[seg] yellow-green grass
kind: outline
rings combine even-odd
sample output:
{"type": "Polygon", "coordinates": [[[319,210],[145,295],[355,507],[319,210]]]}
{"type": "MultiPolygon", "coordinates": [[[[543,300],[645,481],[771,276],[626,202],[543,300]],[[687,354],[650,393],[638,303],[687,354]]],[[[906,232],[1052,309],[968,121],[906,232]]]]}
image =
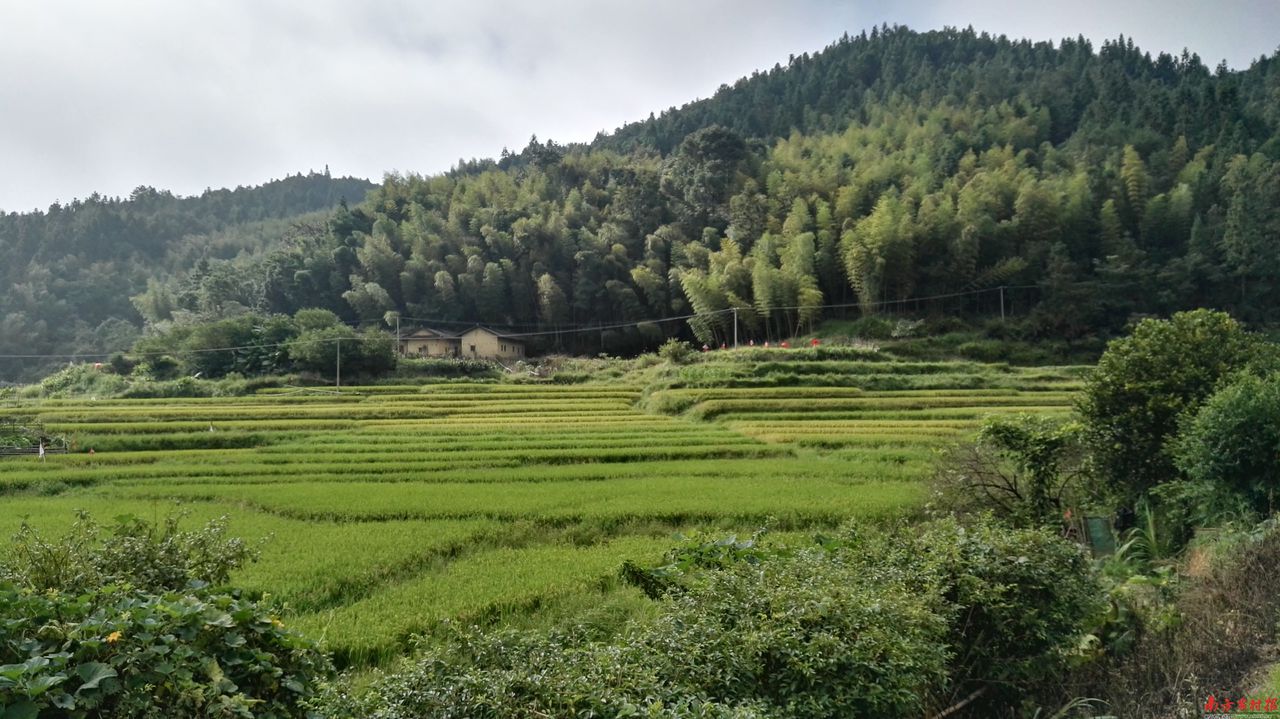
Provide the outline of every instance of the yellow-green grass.
{"type": "Polygon", "coordinates": [[[783,472],[775,476],[742,478],[721,476],[626,478],[598,481],[475,483],[364,483],[360,482],[144,485],[117,488],[117,496],[232,502],[291,517],[334,520],[439,519],[487,518],[509,521],[538,519],[559,523],[585,521],[617,523],[639,519],[651,519],[675,523],[715,521],[721,519],[761,522],[772,516],[800,524],[834,523],[842,517],[889,514],[922,498],[919,485],[911,482],[872,482],[854,479],[815,478],[783,472]]]}

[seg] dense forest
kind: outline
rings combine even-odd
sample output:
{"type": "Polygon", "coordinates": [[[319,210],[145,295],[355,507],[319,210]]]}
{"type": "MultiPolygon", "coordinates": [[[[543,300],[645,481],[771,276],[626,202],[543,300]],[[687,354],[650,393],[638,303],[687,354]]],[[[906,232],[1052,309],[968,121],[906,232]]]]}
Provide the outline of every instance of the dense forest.
{"type": "MultiPolygon", "coordinates": [[[[323,226],[327,213],[343,201],[361,202],[373,184],[359,178],[332,178],[326,173],[299,174],[256,187],[204,191],[199,197],[181,197],[149,187],[137,187],[128,198],[111,198],[95,195],[65,204],[55,203],[44,212],[0,214],[0,355],[42,355],[109,352],[129,348],[143,330],[143,317],[130,299],[151,287],[178,283],[195,271],[211,286],[233,271],[231,259],[247,262],[262,251],[287,245],[312,225],[323,226]]],[[[46,358],[0,358],[0,381],[35,377],[54,362],[46,358]]],[[[247,306],[253,306],[257,298],[242,297],[247,306]]]]}
{"type": "MultiPolygon", "coordinates": [[[[600,332],[555,337],[565,350],[625,352],[654,345],[670,334],[690,330],[707,343],[728,339],[734,307],[746,336],[769,338],[797,334],[830,314],[829,304],[856,304],[863,314],[896,309],[954,314],[992,311],[980,292],[1003,286],[1030,288],[1017,321],[1027,337],[1076,337],[1117,332],[1134,316],[1212,305],[1254,323],[1265,321],[1280,298],[1280,66],[1272,55],[1241,71],[1207,67],[1192,53],[1149,55],[1124,38],[1095,47],[1081,37],[1056,44],[1015,41],[969,30],[925,32],[883,26],[723,87],[714,96],[624,127],[583,146],[537,141],[493,160],[471,160],[437,176],[390,175],[359,204],[354,196],[329,214],[280,223],[282,207],[252,195],[205,195],[202,227],[171,231],[179,201],[147,190],[124,202],[98,200],[0,220],[0,247],[10,257],[7,295],[0,296],[0,353],[110,349],[142,320],[154,335],[233,314],[292,314],[303,308],[329,309],[348,322],[382,322],[390,311],[417,322],[480,322],[532,332],[630,323],[600,332]],[[945,304],[894,302],[938,295],[960,296],[945,304]],[[692,322],[655,322],[697,312],[692,322]]],[[[324,201],[358,193],[359,185],[323,185],[324,201]]],[[[293,212],[324,208],[318,199],[289,206],[293,212]]]]}

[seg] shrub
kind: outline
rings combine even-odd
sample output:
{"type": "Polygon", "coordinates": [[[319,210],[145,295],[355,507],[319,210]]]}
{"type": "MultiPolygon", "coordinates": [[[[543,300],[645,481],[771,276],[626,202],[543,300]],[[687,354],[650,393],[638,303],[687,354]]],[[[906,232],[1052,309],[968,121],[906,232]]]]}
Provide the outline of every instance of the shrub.
{"type": "Polygon", "coordinates": [[[658,355],[663,359],[673,364],[683,364],[688,362],[693,353],[692,348],[687,343],[677,339],[672,338],[663,343],[658,351],[658,355]]]}
{"type": "Polygon", "coordinates": [[[884,340],[892,338],[896,324],[894,320],[878,315],[870,315],[858,319],[848,324],[847,332],[857,337],[876,340],[884,340]]]}
{"type": "Polygon", "coordinates": [[[1202,707],[1208,696],[1230,692],[1233,699],[1246,694],[1249,678],[1259,665],[1273,660],[1269,651],[1276,639],[1276,617],[1280,610],[1280,595],[1268,578],[1280,562],[1280,533],[1273,519],[1245,531],[1225,533],[1216,540],[1194,548],[1173,603],[1167,610],[1175,618],[1138,634],[1132,650],[1090,669],[1082,680],[1090,684],[1088,691],[1107,700],[1112,714],[1137,719],[1199,715],[1186,713],[1188,708],[1202,707]]]}
{"type": "Polygon", "coordinates": [[[210,397],[214,395],[215,384],[209,381],[196,379],[191,377],[180,377],[176,379],[164,381],[143,381],[135,382],[119,393],[119,397],[132,399],[153,398],[183,398],[210,397]]]}
{"type": "Polygon", "coordinates": [[[936,501],[941,509],[966,514],[988,512],[1015,525],[1061,525],[1064,511],[1080,498],[1083,481],[1084,448],[1081,441],[1083,427],[1077,422],[1029,414],[991,417],[983,422],[974,440],[954,448],[938,466],[932,480],[936,501]]]}
{"type": "Polygon", "coordinates": [[[1274,507],[1274,494],[1280,487],[1280,375],[1273,375],[1267,379],[1245,376],[1213,395],[1196,414],[1188,419],[1181,434],[1173,444],[1173,452],[1177,466],[1193,481],[1230,489],[1246,499],[1255,510],[1269,513],[1274,507]]]}
{"type": "Polygon", "coordinates": [[[1007,715],[1029,694],[1057,680],[1083,634],[1101,609],[1098,586],[1080,549],[1044,530],[1010,530],[987,522],[968,527],[946,521],[895,530],[852,529],[803,549],[763,549],[753,541],[695,542],[672,553],[660,570],[627,569],[661,599],[654,619],[632,623],[611,641],[582,641],[576,628],[547,637],[530,634],[462,632],[454,643],[433,649],[375,683],[368,695],[354,696],[335,691],[324,705],[330,717],[371,716],[388,719],[430,716],[502,717],[515,716],[823,717],[920,717],[964,704],[967,717],[1007,715]]]}
{"type": "Polygon", "coordinates": [[[666,602],[663,615],[653,623],[634,626],[616,644],[594,643],[579,645],[567,634],[543,638],[531,634],[461,635],[450,649],[438,650],[376,685],[366,698],[340,697],[330,705],[329,716],[376,716],[388,719],[433,716],[497,717],[524,716],[874,717],[919,716],[924,705],[920,688],[942,682],[947,653],[943,643],[945,623],[934,609],[932,597],[909,590],[900,576],[866,576],[859,567],[838,561],[818,550],[785,561],[713,572],[677,598],[666,602]]]}
{"type": "Polygon", "coordinates": [[[110,357],[108,363],[114,373],[124,376],[130,375],[137,365],[135,361],[129,358],[124,354],[120,352],[115,352],[110,357]]]}
{"type": "Polygon", "coordinates": [[[57,717],[110,717],[117,719],[152,717],[305,717],[302,704],[329,670],[325,661],[310,642],[284,628],[282,622],[257,605],[232,595],[153,594],[116,586],[71,593],[33,591],[0,582],[0,708],[5,718],[50,719],[57,717]]]}
{"type": "Polygon", "coordinates": [[[103,371],[90,364],[76,364],[65,368],[46,377],[40,384],[40,393],[42,397],[61,398],[90,395],[105,397],[112,396],[121,391],[127,386],[127,381],[118,375],[103,371]]]}
{"type": "Polygon", "coordinates": [[[398,360],[396,377],[415,377],[420,376],[443,377],[498,378],[501,374],[499,366],[489,361],[463,358],[422,358],[406,357],[398,360]]]}
{"type": "Polygon", "coordinates": [[[1143,320],[1128,337],[1111,342],[1094,372],[1089,375],[1080,409],[1086,420],[1091,444],[1103,476],[1122,495],[1131,501],[1152,487],[1178,476],[1166,444],[1174,436],[1183,413],[1194,412],[1227,375],[1246,366],[1256,355],[1260,344],[1225,313],[1200,310],[1175,314],[1170,320],[1143,320]]]}
{"type": "Polygon", "coordinates": [[[332,669],[312,643],[287,630],[266,606],[210,590],[210,585],[225,583],[230,571],[254,554],[239,540],[225,538],[225,520],[217,520],[197,531],[179,531],[177,515],[156,526],[134,517],[120,517],[106,537],[83,513],[67,535],[47,542],[25,524],[0,569],[0,715],[8,719],[190,717],[305,717],[304,702],[332,669]]]}
{"type": "Polygon", "coordinates": [[[178,528],[182,515],[170,515],[159,526],[129,515],[115,518],[115,523],[106,534],[86,513],[81,512],[69,532],[63,537],[47,540],[25,522],[14,539],[12,549],[0,562],[0,579],[37,592],[52,591],[74,593],[89,587],[119,584],[154,593],[184,590],[193,584],[210,585],[226,584],[231,571],[256,558],[258,552],[239,539],[226,537],[226,517],[219,518],[194,531],[185,531],[178,528]]]}
{"type": "Polygon", "coordinates": [[[1088,557],[1081,548],[1047,529],[1010,530],[992,522],[966,526],[946,520],[926,527],[917,542],[911,529],[902,533],[895,542],[915,556],[914,563],[937,565],[942,595],[953,606],[947,641],[955,653],[950,663],[946,705],[973,696],[965,713],[974,716],[999,716],[1028,698],[1051,694],[1058,680],[1072,663],[1080,641],[1104,610],[1101,589],[1088,557]]]}
{"type": "Polygon", "coordinates": [[[163,381],[177,378],[181,373],[182,366],[180,360],[168,355],[154,355],[146,358],[134,366],[131,375],[135,380],[152,380],[163,381]]]}

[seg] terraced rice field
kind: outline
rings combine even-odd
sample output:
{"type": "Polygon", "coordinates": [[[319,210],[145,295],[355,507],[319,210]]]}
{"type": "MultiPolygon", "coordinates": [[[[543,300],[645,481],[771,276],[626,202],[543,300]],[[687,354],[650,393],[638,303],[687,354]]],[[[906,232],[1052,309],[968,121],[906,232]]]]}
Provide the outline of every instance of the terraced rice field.
{"type": "Polygon", "coordinates": [[[37,417],[50,432],[73,436],[78,452],[62,456],[0,459],[0,532],[12,533],[24,518],[50,531],[68,525],[79,508],[105,520],[117,515],[161,516],[183,501],[196,521],[229,514],[232,534],[265,540],[262,559],[236,576],[238,585],[281,598],[292,608],[289,622],[323,639],[342,662],[375,663],[403,651],[411,634],[430,631],[444,620],[481,621],[521,615],[564,601],[619,591],[615,577],[624,558],[651,563],[673,544],[672,533],[694,527],[749,530],[768,522],[783,530],[823,529],[851,518],[882,517],[917,507],[937,448],[960,437],[988,413],[1067,411],[1078,381],[1074,369],[1021,370],[964,364],[796,362],[780,366],[789,375],[807,377],[808,387],[751,386],[779,366],[729,367],[723,386],[691,387],[678,376],[655,391],[636,382],[580,385],[464,384],[344,388],[341,392],[281,390],[240,398],[139,400],[48,400],[0,407],[0,412],[37,417]]]}

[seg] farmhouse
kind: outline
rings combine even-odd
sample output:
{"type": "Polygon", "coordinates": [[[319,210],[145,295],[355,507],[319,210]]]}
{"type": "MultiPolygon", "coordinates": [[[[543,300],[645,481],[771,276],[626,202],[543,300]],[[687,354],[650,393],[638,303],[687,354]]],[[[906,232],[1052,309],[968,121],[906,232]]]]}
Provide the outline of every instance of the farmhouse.
{"type": "Polygon", "coordinates": [[[460,335],[460,356],[472,359],[493,359],[506,360],[523,358],[525,349],[522,340],[500,334],[488,328],[478,325],[460,335]]]}
{"type": "Polygon", "coordinates": [[[458,337],[453,334],[438,330],[422,328],[400,338],[400,351],[403,356],[434,357],[457,357],[459,345],[458,337]]]}
{"type": "Polygon", "coordinates": [[[525,348],[522,340],[502,334],[483,326],[478,325],[460,334],[429,328],[421,328],[400,338],[400,353],[405,356],[505,360],[519,359],[525,357],[525,348]]]}

